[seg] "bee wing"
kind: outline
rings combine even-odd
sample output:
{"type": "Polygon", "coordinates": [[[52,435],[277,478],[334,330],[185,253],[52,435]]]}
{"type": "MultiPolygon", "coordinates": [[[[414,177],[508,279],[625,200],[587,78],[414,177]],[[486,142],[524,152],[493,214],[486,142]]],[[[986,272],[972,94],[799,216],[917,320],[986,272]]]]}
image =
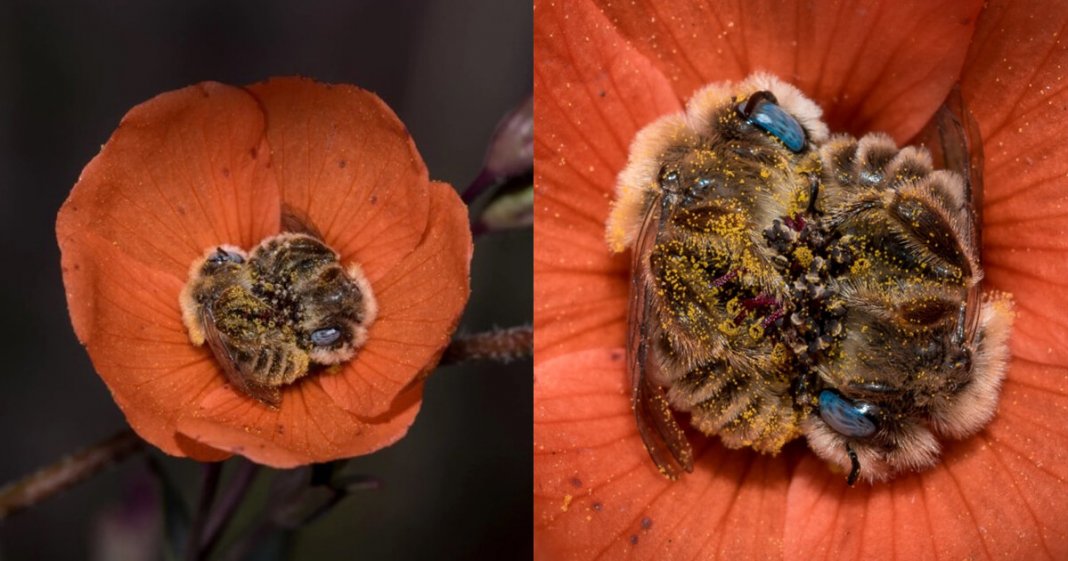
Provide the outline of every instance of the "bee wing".
{"type": "MultiPolygon", "coordinates": [[[[952,89],[944,102],[920,136],[927,138],[936,166],[958,173],[964,180],[964,203],[969,206],[965,210],[970,218],[970,231],[963,232],[977,257],[981,248],[981,235],[983,200],[983,146],[978,123],[965,105],[958,85],[952,89]]],[[[962,317],[960,321],[961,337],[967,346],[971,346],[979,329],[981,302],[981,290],[977,278],[976,283],[969,288],[965,303],[962,307],[962,317]]]]}
{"type": "Polygon", "coordinates": [[[281,210],[281,228],[283,232],[287,232],[307,234],[319,240],[324,239],[321,233],[304,213],[283,202],[281,210]]]}
{"type": "Polygon", "coordinates": [[[654,246],[661,224],[661,200],[658,195],[652,202],[645,216],[633,250],[631,267],[632,277],[628,318],[629,329],[628,334],[627,360],[632,382],[632,405],[640,434],[650,455],[662,473],[673,480],[683,471],[693,472],[693,458],[692,449],[683,430],[675,420],[663,389],[649,379],[658,366],[649,352],[650,321],[648,317],[650,306],[649,292],[652,288],[647,280],[644,263],[654,246]]]}
{"type": "Polygon", "coordinates": [[[237,390],[270,406],[277,407],[280,402],[280,393],[278,389],[259,385],[250,382],[250,373],[246,371],[240,366],[235,358],[233,348],[227,341],[225,336],[218,330],[210,304],[201,307],[201,323],[203,327],[207,343],[229,383],[234,386],[237,390]]]}

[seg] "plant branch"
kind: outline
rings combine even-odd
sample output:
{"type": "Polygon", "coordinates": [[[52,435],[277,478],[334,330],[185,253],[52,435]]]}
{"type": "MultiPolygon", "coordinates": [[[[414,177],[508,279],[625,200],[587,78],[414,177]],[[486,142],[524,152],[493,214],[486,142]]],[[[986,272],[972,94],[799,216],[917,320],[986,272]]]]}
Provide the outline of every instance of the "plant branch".
{"type": "Polygon", "coordinates": [[[259,466],[249,461],[242,460],[238,465],[225,492],[207,519],[204,531],[200,540],[200,556],[205,559],[210,558],[215,547],[224,533],[234,513],[243,500],[257,473],[259,466]]]}
{"type": "Polygon", "coordinates": [[[72,454],[0,489],[0,521],[14,513],[34,505],[94,475],[110,465],[115,464],[143,448],[143,442],[131,429],[124,429],[113,436],[72,454]]]}
{"type": "Polygon", "coordinates": [[[218,487],[221,477],[223,462],[203,463],[204,475],[197,507],[192,519],[185,552],[187,561],[196,561],[201,559],[200,552],[201,537],[203,534],[218,487]]]}
{"type": "Polygon", "coordinates": [[[529,326],[520,326],[481,333],[456,336],[446,349],[439,364],[447,365],[474,360],[489,360],[503,363],[507,363],[531,356],[533,352],[533,329],[529,326]]]}

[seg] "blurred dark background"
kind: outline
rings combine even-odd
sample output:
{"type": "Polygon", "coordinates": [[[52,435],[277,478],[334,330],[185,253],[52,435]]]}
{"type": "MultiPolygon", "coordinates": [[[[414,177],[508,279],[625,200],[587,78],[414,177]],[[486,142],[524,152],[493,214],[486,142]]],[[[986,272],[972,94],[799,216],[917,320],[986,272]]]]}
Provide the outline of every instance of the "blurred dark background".
{"type": "MultiPolygon", "coordinates": [[[[74,1],[0,0],[0,305],[0,485],[122,429],[126,423],[73,334],[66,311],[53,226],[56,212],[80,173],[129,108],[160,93],[207,79],[242,85],[271,76],[301,74],[321,81],[354,83],[377,93],[395,110],[411,132],[433,178],[466,187],[480,169],[483,150],[498,119],[530,91],[532,80],[532,10],[530,0],[272,1],[74,1]]],[[[440,369],[428,382],[422,412],[406,438],[393,447],[353,462],[355,470],[380,477],[384,488],[356,495],[301,532],[295,544],[295,559],[519,559],[531,557],[531,420],[530,361],[510,365],[473,364],[440,369]]],[[[124,497],[139,494],[151,506],[155,488],[139,455],[57,497],[0,523],[0,559],[94,559],[124,497]]],[[[531,234],[529,230],[487,236],[477,242],[472,273],[472,301],[459,329],[470,332],[531,322],[531,234]]],[[[200,465],[153,452],[176,477],[190,502],[197,496],[200,465]]]]}

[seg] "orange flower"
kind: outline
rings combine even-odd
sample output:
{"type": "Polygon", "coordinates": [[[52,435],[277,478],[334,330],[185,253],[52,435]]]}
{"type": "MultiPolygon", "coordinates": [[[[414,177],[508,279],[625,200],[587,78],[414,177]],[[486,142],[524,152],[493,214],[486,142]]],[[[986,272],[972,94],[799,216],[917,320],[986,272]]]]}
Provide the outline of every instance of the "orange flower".
{"type": "Polygon", "coordinates": [[[1068,12],[1064,3],[991,1],[979,1],[851,3],[832,0],[787,3],[771,0],[728,3],[583,0],[535,3],[536,164],[535,323],[536,335],[534,448],[535,549],[545,559],[853,559],[1068,558],[1068,340],[1068,144],[1064,140],[1064,115],[1068,107],[1068,45],[1063,38],[1068,12]],[[831,131],[887,131],[902,145],[915,135],[959,80],[966,104],[978,119],[985,149],[984,257],[989,287],[1014,294],[1017,314],[1011,347],[1013,354],[996,419],[976,437],[947,444],[941,462],[930,470],[852,489],[799,443],[775,457],[724,449],[715,438],[695,441],[696,469],[673,484],[660,476],[641,443],[631,410],[624,355],[630,255],[610,255],[604,243],[604,225],[616,180],[635,132],[661,115],[678,111],[694,90],[707,82],[740,79],[757,69],[773,72],[798,86],[823,106],[831,131]]]}
{"type": "Polygon", "coordinates": [[[209,82],[163,94],[130,110],[101,152],[87,166],[58,215],[57,230],[68,302],[75,332],[131,425],[141,436],[167,453],[211,462],[237,453],[270,466],[285,467],[365,454],[391,444],[404,435],[421,407],[422,377],[432,369],[450,338],[469,294],[469,266],[472,249],[466,209],[449,185],[429,181],[427,170],[403,124],[377,96],[352,86],[319,84],[305,79],[283,78],[240,88],[209,82]],[[210,249],[229,244],[247,251],[280,231],[281,208],[291,209],[322,234],[324,242],[338,253],[342,266],[359,265],[370,283],[379,309],[366,341],[352,360],[284,387],[278,408],[271,408],[230,388],[209,347],[191,344],[178,301],[192,264],[210,249]]]}

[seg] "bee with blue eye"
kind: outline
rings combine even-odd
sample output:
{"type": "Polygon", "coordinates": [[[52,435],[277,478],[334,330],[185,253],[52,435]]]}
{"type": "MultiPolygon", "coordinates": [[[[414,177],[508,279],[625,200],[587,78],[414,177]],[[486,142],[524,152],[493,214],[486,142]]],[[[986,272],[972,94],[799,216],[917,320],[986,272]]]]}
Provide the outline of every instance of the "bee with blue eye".
{"type": "Polygon", "coordinates": [[[898,149],[883,136],[830,138],[819,108],[793,87],[768,74],[755,74],[741,83],[711,85],[693,95],[684,113],[663,117],[638,133],[617,186],[617,197],[607,223],[607,239],[612,251],[632,250],[628,359],[637,427],[656,466],[671,479],[693,468],[693,451],[673,412],[689,413],[691,425],[706,435],[717,435],[726,446],[775,454],[788,442],[803,435],[817,454],[848,473],[848,481],[883,479],[931,465],[938,456],[937,436],[960,438],[979,430],[992,416],[1004,365],[1010,316],[1007,299],[982,298],[974,216],[958,176],[931,170],[930,157],[917,148],[898,149]]]}
{"type": "Polygon", "coordinates": [[[191,269],[189,281],[180,296],[184,322],[192,342],[198,346],[206,343],[227,379],[235,389],[271,407],[278,407],[282,389],[307,375],[316,367],[333,365],[351,359],[366,339],[368,329],[376,314],[376,306],[369,284],[358,267],[343,268],[336,253],[311,233],[286,232],[264,240],[249,253],[231,245],[210,249],[191,269]]]}

